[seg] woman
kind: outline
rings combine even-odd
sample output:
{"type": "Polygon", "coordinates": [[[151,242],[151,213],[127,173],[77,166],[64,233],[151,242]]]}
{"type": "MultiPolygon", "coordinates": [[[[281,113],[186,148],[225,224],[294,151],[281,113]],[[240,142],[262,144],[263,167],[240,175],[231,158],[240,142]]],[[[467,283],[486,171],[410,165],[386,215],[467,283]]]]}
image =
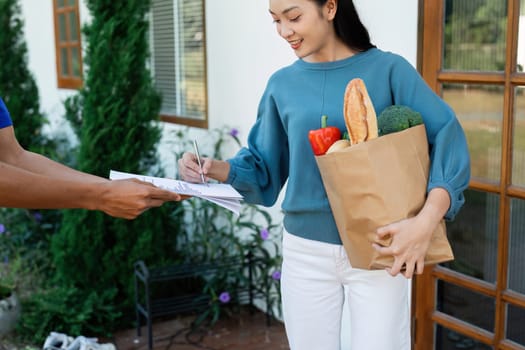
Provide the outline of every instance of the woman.
{"type": "MultiPolygon", "coordinates": [[[[226,161],[203,158],[202,174],[206,177],[229,183],[245,196],[247,202],[272,205],[287,180],[286,195],[282,205],[284,214],[283,263],[281,283],[285,326],[291,350],[340,350],[341,314],[345,297],[350,310],[350,328],[342,331],[350,333],[351,349],[410,350],[410,322],[407,278],[423,271],[425,254],[433,231],[442,218],[453,219],[464,202],[463,192],[469,181],[469,155],[464,134],[452,110],[428,87],[414,68],[400,56],[379,50],[372,44],[351,0],[269,0],[270,12],[280,36],[287,41],[298,57],[297,61],[273,74],[261,99],[256,122],[249,135],[247,148],[241,149],[235,157],[226,161]],[[406,105],[422,114],[431,148],[431,165],[427,201],[417,216],[377,229],[378,236],[390,234],[394,237],[389,248],[375,247],[382,254],[395,256],[394,266],[386,271],[370,271],[351,268],[342,246],[317,166],[308,141],[308,131],[319,128],[320,116],[328,115],[331,124],[344,131],[343,98],[347,83],[355,77],[364,80],[376,111],[381,111],[392,104],[406,105]]],[[[180,175],[187,181],[199,182],[201,172],[193,154],[187,152],[179,162],[180,175]]]]}

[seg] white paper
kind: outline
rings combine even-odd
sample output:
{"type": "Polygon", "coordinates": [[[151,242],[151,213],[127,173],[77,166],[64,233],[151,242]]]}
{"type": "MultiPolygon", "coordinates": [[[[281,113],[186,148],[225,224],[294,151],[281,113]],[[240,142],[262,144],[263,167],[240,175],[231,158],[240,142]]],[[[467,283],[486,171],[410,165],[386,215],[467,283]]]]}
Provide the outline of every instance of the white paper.
{"type": "Polygon", "coordinates": [[[240,202],[243,198],[241,194],[236,191],[230,184],[215,184],[217,183],[201,184],[191,183],[183,181],[165,178],[156,177],[134,174],[111,170],[110,173],[109,178],[113,180],[117,180],[135,178],[142,181],[151,183],[155,186],[175,192],[179,194],[192,196],[204,199],[223,207],[239,215],[241,206],[240,202]]]}

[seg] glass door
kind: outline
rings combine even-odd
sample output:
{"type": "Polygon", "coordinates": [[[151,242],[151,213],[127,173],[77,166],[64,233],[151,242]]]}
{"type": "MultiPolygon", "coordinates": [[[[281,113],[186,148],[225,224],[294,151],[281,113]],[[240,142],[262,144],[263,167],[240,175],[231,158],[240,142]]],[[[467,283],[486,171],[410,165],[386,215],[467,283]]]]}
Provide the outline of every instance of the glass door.
{"type": "Polygon", "coordinates": [[[455,111],[466,133],[470,151],[472,179],[466,194],[466,204],[455,220],[447,224],[448,236],[455,254],[455,261],[427,268],[424,275],[416,277],[414,285],[414,348],[419,350],[486,349],[525,349],[525,73],[525,0],[422,0],[422,32],[420,43],[420,71],[427,82],[455,111]]]}

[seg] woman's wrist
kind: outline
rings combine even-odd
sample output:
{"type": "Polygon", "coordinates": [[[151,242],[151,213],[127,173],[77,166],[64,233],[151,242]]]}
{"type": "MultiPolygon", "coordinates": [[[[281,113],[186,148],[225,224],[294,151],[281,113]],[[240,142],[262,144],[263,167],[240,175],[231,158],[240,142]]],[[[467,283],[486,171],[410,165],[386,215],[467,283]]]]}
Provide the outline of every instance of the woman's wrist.
{"type": "Polygon", "coordinates": [[[206,176],[212,178],[221,182],[225,182],[228,178],[230,169],[230,165],[229,163],[225,161],[217,160],[213,159],[209,170],[206,176]]]}
{"type": "Polygon", "coordinates": [[[433,227],[438,224],[440,220],[444,217],[450,205],[450,198],[448,193],[445,189],[441,188],[433,188],[429,193],[426,201],[424,206],[418,216],[422,217],[425,220],[433,225],[433,227]]]}

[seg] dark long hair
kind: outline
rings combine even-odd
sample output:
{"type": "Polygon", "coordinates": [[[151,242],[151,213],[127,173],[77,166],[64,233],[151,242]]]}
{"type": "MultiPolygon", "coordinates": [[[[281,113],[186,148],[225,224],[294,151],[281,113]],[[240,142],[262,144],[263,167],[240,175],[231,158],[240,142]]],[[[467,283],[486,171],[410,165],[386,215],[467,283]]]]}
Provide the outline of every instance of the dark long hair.
{"type": "MultiPolygon", "coordinates": [[[[371,43],[368,31],[361,21],[352,0],[337,0],[337,11],[334,20],[334,26],[336,34],[347,46],[356,51],[365,51],[376,46],[371,43]]],[[[320,7],[324,6],[328,0],[312,0],[320,7]]]]}

